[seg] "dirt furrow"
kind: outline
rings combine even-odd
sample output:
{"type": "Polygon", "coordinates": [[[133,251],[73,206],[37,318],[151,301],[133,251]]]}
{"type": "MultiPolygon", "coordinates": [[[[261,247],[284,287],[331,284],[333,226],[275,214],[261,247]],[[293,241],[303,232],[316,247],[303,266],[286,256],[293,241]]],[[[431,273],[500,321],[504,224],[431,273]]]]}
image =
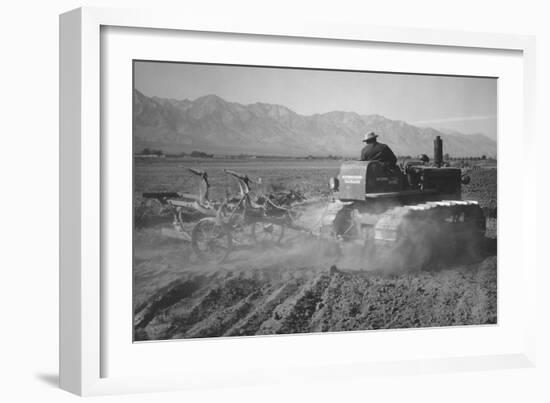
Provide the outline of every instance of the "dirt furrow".
{"type": "Polygon", "coordinates": [[[275,309],[298,292],[303,282],[298,280],[294,280],[275,289],[271,288],[266,298],[254,309],[246,316],[226,332],[225,336],[236,336],[255,335],[261,327],[264,322],[269,321],[275,309]]]}
{"type": "Polygon", "coordinates": [[[296,268],[271,266],[261,269],[244,268],[238,271],[221,271],[210,275],[194,274],[181,281],[175,281],[161,290],[135,311],[136,340],[142,340],[223,336],[247,336],[251,335],[422,327],[496,323],[496,257],[489,257],[481,263],[434,271],[390,276],[377,273],[340,270],[334,266],[329,269],[306,267],[296,268]]]}

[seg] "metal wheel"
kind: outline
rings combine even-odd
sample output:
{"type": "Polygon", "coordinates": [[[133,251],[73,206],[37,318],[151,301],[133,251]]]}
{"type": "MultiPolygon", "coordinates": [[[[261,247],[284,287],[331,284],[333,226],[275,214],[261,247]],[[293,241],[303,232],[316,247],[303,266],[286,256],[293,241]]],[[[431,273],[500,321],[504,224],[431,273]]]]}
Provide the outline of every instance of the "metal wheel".
{"type": "Polygon", "coordinates": [[[203,260],[212,260],[221,263],[227,258],[232,248],[232,241],[230,233],[222,226],[218,222],[215,218],[211,217],[201,219],[193,228],[192,233],[192,246],[193,250],[198,257],[203,260]]]}
{"type": "Polygon", "coordinates": [[[251,236],[253,241],[256,245],[267,244],[280,243],[284,235],[284,226],[267,222],[255,222],[251,224],[251,236]]]}

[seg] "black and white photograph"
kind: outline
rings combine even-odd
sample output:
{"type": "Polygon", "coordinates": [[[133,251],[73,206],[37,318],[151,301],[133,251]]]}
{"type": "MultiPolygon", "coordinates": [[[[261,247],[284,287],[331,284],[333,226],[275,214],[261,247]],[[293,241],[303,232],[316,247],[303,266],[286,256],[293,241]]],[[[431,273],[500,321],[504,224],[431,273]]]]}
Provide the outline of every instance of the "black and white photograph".
{"type": "Polygon", "coordinates": [[[128,403],[329,403],[370,401],[407,403],[550,402],[550,351],[548,230],[550,223],[548,172],[550,89],[550,29],[546,1],[463,0],[454,4],[435,0],[340,1],[166,0],[4,1],[2,47],[2,230],[2,398],[4,402],[74,403],[82,401],[128,403]]]}
{"type": "Polygon", "coordinates": [[[497,78],[295,68],[275,66],[252,66],[133,60],[133,115],[133,333],[135,342],[160,340],[487,325],[497,325],[497,78]]]}

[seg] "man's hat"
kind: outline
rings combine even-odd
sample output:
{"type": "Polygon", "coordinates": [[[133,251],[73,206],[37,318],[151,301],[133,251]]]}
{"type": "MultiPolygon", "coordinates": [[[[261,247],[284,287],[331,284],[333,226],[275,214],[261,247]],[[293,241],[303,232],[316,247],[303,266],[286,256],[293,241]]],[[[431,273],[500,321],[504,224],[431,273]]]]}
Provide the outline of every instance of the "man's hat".
{"type": "Polygon", "coordinates": [[[364,139],[363,142],[367,142],[368,141],[374,139],[378,137],[378,135],[373,132],[371,132],[369,133],[364,135],[364,139]]]}

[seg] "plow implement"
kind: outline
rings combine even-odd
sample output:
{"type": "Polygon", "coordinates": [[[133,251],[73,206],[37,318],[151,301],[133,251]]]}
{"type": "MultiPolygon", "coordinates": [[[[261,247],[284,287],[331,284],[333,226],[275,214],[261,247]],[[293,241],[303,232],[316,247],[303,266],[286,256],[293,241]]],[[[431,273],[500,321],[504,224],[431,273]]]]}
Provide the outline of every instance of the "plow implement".
{"type": "Polygon", "coordinates": [[[284,197],[287,202],[285,206],[278,204],[271,195],[259,195],[253,199],[251,192],[251,182],[249,176],[225,169],[224,173],[234,178],[239,185],[239,194],[220,202],[209,201],[208,195],[210,186],[207,173],[196,169],[189,170],[200,178],[199,191],[198,195],[178,192],[153,192],[143,193],[144,199],[156,199],[164,210],[169,210],[173,219],[171,228],[161,228],[162,235],[180,240],[191,245],[195,254],[199,259],[220,262],[225,261],[231,252],[237,249],[281,244],[287,230],[311,233],[308,229],[298,224],[295,219],[296,215],[295,207],[303,204],[304,198],[296,192],[291,191],[284,197]],[[189,220],[189,216],[199,216],[198,220],[189,220]]]}

